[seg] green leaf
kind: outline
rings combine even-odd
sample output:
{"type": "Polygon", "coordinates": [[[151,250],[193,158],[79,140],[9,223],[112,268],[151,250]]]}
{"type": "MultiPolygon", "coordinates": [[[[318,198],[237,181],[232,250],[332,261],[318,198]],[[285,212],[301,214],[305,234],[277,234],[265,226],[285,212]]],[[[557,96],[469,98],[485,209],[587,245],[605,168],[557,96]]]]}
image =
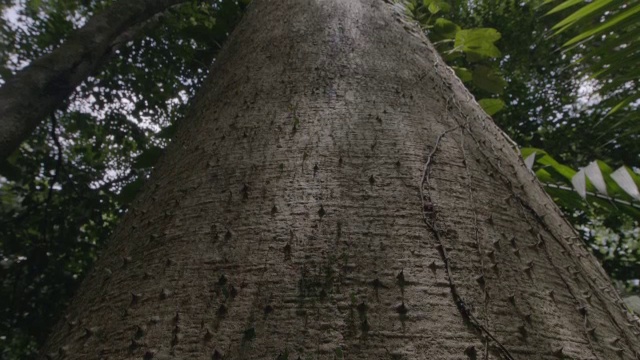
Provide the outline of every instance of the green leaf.
{"type": "Polygon", "coordinates": [[[472,73],[469,69],[462,67],[458,67],[454,66],[452,67],[458,77],[464,82],[470,81],[473,77],[472,73]]]}
{"type": "Polygon", "coordinates": [[[543,182],[546,183],[551,183],[555,182],[553,177],[549,172],[544,169],[540,169],[535,172],[535,173],[538,179],[543,182]]]}
{"type": "Polygon", "coordinates": [[[521,148],[520,151],[523,158],[525,158],[535,152],[536,154],[545,155],[547,154],[547,152],[541,149],[537,148],[525,147],[527,148],[521,148]]]}
{"type": "Polygon", "coordinates": [[[482,99],[478,101],[479,104],[488,115],[491,116],[498,112],[504,108],[505,104],[501,99],[493,99],[487,98],[489,99],[482,99]]]}
{"type": "Polygon", "coordinates": [[[553,30],[557,30],[557,34],[565,30],[575,23],[604,7],[614,0],[594,0],[594,1],[582,7],[552,27],[553,30]]]}
{"type": "Polygon", "coordinates": [[[461,30],[456,33],[455,39],[454,48],[463,52],[476,54],[482,57],[495,58],[502,56],[499,50],[494,44],[494,43],[501,38],[501,34],[495,29],[491,28],[477,28],[473,29],[469,29],[461,30]]]}
{"type": "Polygon", "coordinates": [[[451,39],[455,38],[457,32],[461,30],[459,26],[451,21],[443,18],[439,18],[435,20],[433,25],[432,30],[444,38],[451,39]]]}
{"type": "Polygon", "coordinates": [[[584,2],[584,0],[568,0],[555,7],[548,12],[547,11],[546,15],[550,15],[557,12],[561,11],[578,4],[584,2]]]}
{"type": "Polygon", "coordinates": [[[567,183],[571,184],[571,181],[576,173],[576,171],[567,166],[561,164],[557,162],[554,158],[547,154],[545,154],[538,158],[536,162],[537,163],[544,166],[547,171],[558,181],[563,181],[567,183]]]}
{"type": "Polygon", "coordinates": [[[640,5],[638,5],[621,13],[597,27],[584,32],[566,42],[563,46],[566,47],[583,40],[588,38],[601,32],[603,32],[625,20],[634,15],[640,13],[640,5]]]}
{"type": "Polygon", "coordinates": [[[429,5],[425,5],[432,14],[435,14],[441,11],[446,12],[450,11],[450,6],[446,1],[438,0],[432,0],[430,1],[424,1],[426,2],[424,3],[429,2],[429,5]]]}
{"type": "Polygon", "coordinates": [[[434,2],[436,1],[432,2],[431,2],[428,7],[429,13],[430,11],[433,15],[434,14],[438,13],[441,9],[438,4],[438,2],[434,2]]]}
{"type": "Polygon", "coordinates": [[[473,84],[479,88],[488,92],[493,93],[500,94],[503,92],[506,85],[506,82],[500,74],[495,70],[487,66],[482,65],[475,68],[473,74],[473,84]]]}

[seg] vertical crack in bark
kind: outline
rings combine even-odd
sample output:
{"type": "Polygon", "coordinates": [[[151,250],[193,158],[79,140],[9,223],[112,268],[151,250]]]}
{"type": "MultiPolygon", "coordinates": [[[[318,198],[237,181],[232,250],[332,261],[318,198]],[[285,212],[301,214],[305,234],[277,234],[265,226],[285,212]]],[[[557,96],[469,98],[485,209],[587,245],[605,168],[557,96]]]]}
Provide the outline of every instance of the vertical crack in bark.
{"type": "MultiPolygon", "coordinates": [[[[436,75],[439,75],[441,79],[440,83],[440,93],[446,98],[446,109],[445,113],[448,114],[449,110],[449,101],[452,100],[453,104],[457,109],[459,114],[465,118],[466,122],[458,125],[461,131],[461,142],[460,147],[464,165],[469,185],[469,198],[473,208],[474,220],[475,240],[479,256],[482,276],[484,279],[484,262],[480,243],[478,233],[477,211],[471,184],[471,176],[466,159],[466,154],[464,148],[464,142],[465,130],[470,133],[470,123],[471,119],[464,113],[459,103],[455,98],[455,94],[452,93],[451,97],[446,97],[444,88],[445,76],[439,73],[440,58],[436,54],[435,59],[434,67],[436,75]]],[[[488,322],[487,307],[488,295],[483,287],[484,296],[483,307],[485,320],[484,331],[490,335],[488,328],[488,322]]],[[[485,343],[485,360],[488,360],[489,338],[487,336],[485,343]]],[[[509,356],[508,352],[492,335],[491,337],[505,353],[509,356]]],[[[467,102],[475,102],[475,98],[467,91],[467,102]]],[[[459,80],[451,68],[445,65],[445,68],[449,70],[455,79],[459,80]]],[[[480,118],[483,128],[486,126],[484,119],[480,118]]],[[[452,282],[450,271],[447,273],[452,282]]],[[[444,254],[447,259],[448,261],[448,255],[444,254]]],[[[470,317],[474,315],[469,313],[470,317]]],[[[477,319],[478,325],[480,322],[477,319]]],[[[464,86],[461,82],[460,85],[464,86]]]]}
{"type": "MultiPolygon", "coordinates": [[[[478,319],[475,318],[457,290],[455,282],[453,278],[448,256],[442,240],[442,236],[437,226],[436,221],[437,212],[431,200],[429,179],[430,173],[430,167],[433,158],[443,137],[448,133],[460,129],[459,125],[442,132],[437,138],[433,149],[429,154],[427,158],[419,187],[422,206],[423,221],[431,231],[438,242],[437,249],[442,258],[449,285],[454,302],[465,322],[472,325],[475,330],[493,340],[506,358],[510,360],[515,360],[509,352],[478,319]],[[427,191],[427,195],[425,195],[425,186],[427,191]]],[[[448,99],[446,105],[448,109],[448,99]]]]}

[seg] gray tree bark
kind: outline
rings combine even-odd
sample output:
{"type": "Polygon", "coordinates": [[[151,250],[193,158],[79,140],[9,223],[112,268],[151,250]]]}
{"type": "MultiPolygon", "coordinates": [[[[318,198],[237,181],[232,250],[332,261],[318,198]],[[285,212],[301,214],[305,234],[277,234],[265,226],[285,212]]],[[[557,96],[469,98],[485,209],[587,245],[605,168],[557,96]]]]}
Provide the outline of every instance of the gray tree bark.
{"type": "Polygon", "coordinates": [[[224,49],[177,136],[76,297],[67,316],[52,334],[45,352],[53,358],[86,359],[636,359],[640,349],[637,324],[631,322],[606,274],[521,160],[517,150],[475,102],[417,27],[404,19],[402,7],[379,0],[256,0],[224,49]]]}
{"type": "Polygon", "coordinates": [[[123,0],[115,3],[104,12],[96,15],[89,20],[87,24],[73,33],[67,41],[50,53],[38,59],[9,79],[0,89],[0,159],[4,159],[13,153],[44,119],[58,108],[86,78],[95,72],[109,57],[115,48],[132,37],[141,24],[169,7],[187,0],[123,0]]]}

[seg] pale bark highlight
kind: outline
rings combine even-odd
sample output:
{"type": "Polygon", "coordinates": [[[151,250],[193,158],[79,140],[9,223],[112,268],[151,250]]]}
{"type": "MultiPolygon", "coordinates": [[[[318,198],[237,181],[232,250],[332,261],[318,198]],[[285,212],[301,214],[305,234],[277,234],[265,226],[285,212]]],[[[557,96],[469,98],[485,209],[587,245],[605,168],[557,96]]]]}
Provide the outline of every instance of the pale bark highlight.
{"type": "Polygon", "coordinates": [[[415,25],[406,21],[398,7],[379,0],[256,0],[227,44],[178,135],[73,303],[66,323],[61,324],[51,338],[46,352],[69,359],[181,358],[222,359],[636,359],[639,327],[629,321],[605,273],[526,167],[510,141],[482,111],[415,25]]]}

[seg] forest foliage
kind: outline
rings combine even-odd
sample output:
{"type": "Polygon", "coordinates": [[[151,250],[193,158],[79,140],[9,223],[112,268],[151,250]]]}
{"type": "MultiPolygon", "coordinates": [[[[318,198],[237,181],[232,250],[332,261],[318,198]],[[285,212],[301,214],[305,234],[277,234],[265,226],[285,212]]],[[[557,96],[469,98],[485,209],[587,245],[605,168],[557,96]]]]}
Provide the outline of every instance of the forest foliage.
{"type": "MultiPolygon", "coordinates": [[[[244,1],[220,0],[216,1],[188,1],[167,11],[156,21],[145,26],[134,39],[118,50],[102,69],[79,86],[71,98],[54,111],[12,156],[0,164],[0,358],[31,358],[40,346],[104,244],[163,151],[208,70],[248,3],[244,1]]],[[[638,47],[636,1],[623,5],[599,4],[605,2],[484,0],[403,0],[408,15],[417,20],[446,61],[496,122],[521,146],[522,155],[607,270],[625,292],[638,291],[640,252],[640,209],[631,184],[621,185],[614,174],[621,166],[638,189],[640,160],[637,69],[638,47]],[[605,188],[593,176],[599,171],[605,188]]],[[[111,0],[0,0],[0,81],[4,81],[32,61],[58,46],[91,15],[110,6],[111,0]]]]}

